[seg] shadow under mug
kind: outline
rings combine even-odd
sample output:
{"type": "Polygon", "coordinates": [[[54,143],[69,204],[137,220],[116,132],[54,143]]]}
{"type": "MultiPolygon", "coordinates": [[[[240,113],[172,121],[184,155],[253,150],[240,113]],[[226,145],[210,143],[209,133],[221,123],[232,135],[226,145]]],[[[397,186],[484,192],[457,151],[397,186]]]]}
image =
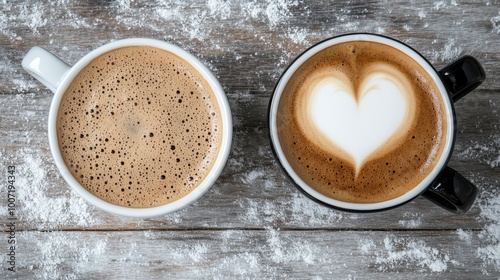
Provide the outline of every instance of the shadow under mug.
{"type": "Polygon", "coordinates": [[[467,212],[477,197],[477,188],[452,168],[446,166],[451,156],[456,136],[456,118],[453,103],[457,101],[482,83],[485,78],[485,73],[480,63],[474,57],[464,55],[438,72],[418,51],[399,41],[382,35],[366,33],[353,33],[333,37],[320,42],[307,49],[294,60],[283,73],[278,81],[271,98],[268,110],[268,118],[270,142],[274,155],[282,169],[300,191],[316,202],[335,209],[351,212],[371,212],[392,209],[408,202],[420,195],[449,211],[460,214],[467,212]],[[438,88],[447,111],[448,131],[445,148],[441,155],[437,164],[427,177],[412,189],[399,197],[386,201],[374,203],[352,203],[333,199],[318,192],[304,182],[295,172],[287,160],[281,147],[277,131],[277,114],[278,106],[283,90],[294,73],[301,65],[315,54],[331,46],[350,41],[366,41],[382,43],[400,50],[421,65],[432,79],[438,88]]]}
{"type": "Polygon", "coordinates": [[[43,48],[34,47],[27,53],[22,62],[22,67],[54,93],[49,113],[48,133],[51,152],[55,162],[62,176],[71,187],[75,191],[88,202],[101,209],[122,216],[147,218],[169,213],[179,210],[198,200],[215,182],[222,171],[229,155],[232,139],[232,118],[228,101],[220,84],[217,79],[206,66],[194,56],[181,48],[160,40],[140,38],[131,38],[111,42],[92,51],[79,60],[75,65],[70,66],[43,48]],[[116,205],[108,202],[92,194],[75,179],[65,164],[59,149],[56,124],[57,113],[63,96],[73,80],[87,64],[103,54],[116,49],[130,46],[145,46],[157,48],[174,54],[190,64],[205,80],[214,94],[221,113],[222,127],[222,136],[219,153],[206,177],[188,194],[177,200],[161,206],[145,208],[135,208],[116,205]]]}

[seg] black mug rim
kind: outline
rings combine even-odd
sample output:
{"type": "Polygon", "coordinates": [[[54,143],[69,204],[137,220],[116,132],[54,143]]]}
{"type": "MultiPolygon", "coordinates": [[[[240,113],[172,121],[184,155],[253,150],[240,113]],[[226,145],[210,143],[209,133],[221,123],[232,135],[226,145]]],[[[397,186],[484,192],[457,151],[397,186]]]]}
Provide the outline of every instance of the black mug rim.
{"type": "Polygon", "coordinates": [[[453,100],[437,70],[429,60],[418,51],[404,42],[388,36],[374,33],[364,32],[356,32],[352,33],[346,33],[330,37],[320,41],[312,45],[307,48],[294,58],[282,72],[273,89],[269,101],[267,113],[268,135],[272,152],[275,159],[279,167],[296,188],[307,197],[319,204],[336,210],[355,213],[372,213],[390,210],[406,204],[420,196],[435,182],[439,174],[446,168],[454,150],[456,135],[457,131],[456,126],[456,115],[453,100]],[[450,141],[450,151],[445,159],[444,163],[431,183],[420,192],[411,198],[398,204],[383,208],[371,209],[366,210],[346,208],[341,207],[327,203],[313,196],[303,189],[292,177],[284,166],[274,146],[272,136],[271,113],[273,101],[276,96],[276,91],[283,77],[295,63],[301,57],[317,46],[331,40],[352,35],[367,35],[381,37],[398,43],[412,50],[416,55],[420,56],[435,73],[446,92],[446,96],[449,100],[450,106],[450,115],[453,125],[453,129],[450,141]]]}

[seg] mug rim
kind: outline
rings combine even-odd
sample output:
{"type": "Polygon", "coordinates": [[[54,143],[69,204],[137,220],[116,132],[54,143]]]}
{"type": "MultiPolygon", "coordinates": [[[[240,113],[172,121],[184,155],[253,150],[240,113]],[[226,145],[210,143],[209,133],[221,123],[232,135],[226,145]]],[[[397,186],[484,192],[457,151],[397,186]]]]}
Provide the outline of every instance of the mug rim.
{"type": "Polygon", "coordinates": [[[279,165],[286,175],[298,189],[308,197],[321,204],[336,209],[352,212],[373,212],[391,209],[397,207],[410,201],[417,197],[427,189],[435,180],[439,174],[446,166],[451,156],[454,145],[456,130],[456,119],[453,103],[437,71],[431,63],[420,53],[408,45],[394,38],[383,35],[372,33],[347,33],[325,39],[313,45],[302,52],[295,58],[283,72],[277,82],[270,99],[268,111],[269,139],[271,143],[271,148],[276,159],[279,165]],[[352,41],[368,41],[381,43],[395,48],[404,53],[418,63],[428,74],[439,90],[446,112],[446,122],[448,128],[446,134],[445,145],[435,166],[427,176],[422,181],[407,192],[402,195],[392,199],[380,202],[372,203],[360,203],[346,202],[328,197],[320,193],[311,187],[300,178],[295,172],[289,163],[282,149],[277,132],[277,111],[280,99],[284,89],[291,77],[304,62],[317,53],[324,49],[337,44],[352,41]]]}
{"type": "Polygon", "coordinates": [[[61,175],[70,186],[74,190],[85,200],[98,208],[114,214],[130,217],[144,218],[157,216],[177,211],[195,202],[215,183],[222,171],[228,159],[232,143],[232,116],[228,100],[220,83],[211,71],[196,57],[182,48],[168,42],[155,39],[143,38],[128,38],[111,42],[90,51],[69,69],[62,79],[54,94],[49,111],[48,126],[49,146],[56,165],[61,175]],[[191,65],[205,80],[209,85],[216,99],[222,118],[222,137],[218,154],[214,163],[204,180],[190,192],[176,201],[155,207],[139,208],[120,206],[106,201],[92,194],[75,179],[64,162],[59,147],[57,132],[57,116],[62,98],[68,87],[81,70],[97,57],[110,51],[121,48],[132,46],[142,46],[155,47],[171,53],[179,57],[191,65]]]}

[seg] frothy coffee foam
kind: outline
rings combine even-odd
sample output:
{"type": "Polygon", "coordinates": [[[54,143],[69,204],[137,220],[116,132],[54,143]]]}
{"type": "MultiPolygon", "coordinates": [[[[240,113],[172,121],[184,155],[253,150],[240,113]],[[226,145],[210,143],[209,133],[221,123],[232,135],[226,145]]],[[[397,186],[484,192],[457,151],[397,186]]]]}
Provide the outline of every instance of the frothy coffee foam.
{"type": "Polygon", "coordinates": [[[59,146],[64,160],[75,179],[90,192],[111,203],[129,207],[152,207],[166,204],[187,195],[206,177],[217,157],[221,139],[221,118],[216,99],[210,87],[200,74],[188,63],[176,55],[160,49],[145,46],[120,48],[104,54],[92,61],[78,74],[64,94],[58,113],[57,125],[59,146]]]}
{"type": "Polygon", "coordinates": [[[425,178],[434,167],[444,147],[446,132],[446,112],[439,92],[432,79],[418,63],[400,51],[389,46],[374,42],[356,41],[332,46],[311,57],[295,72],[284,89],[278,106],[277,119],[277,130],[280,143],[287,160],[300,178],[310,186],[326,196],[347,202],[371,203],[389,200],[407,192],[425,178]]]}

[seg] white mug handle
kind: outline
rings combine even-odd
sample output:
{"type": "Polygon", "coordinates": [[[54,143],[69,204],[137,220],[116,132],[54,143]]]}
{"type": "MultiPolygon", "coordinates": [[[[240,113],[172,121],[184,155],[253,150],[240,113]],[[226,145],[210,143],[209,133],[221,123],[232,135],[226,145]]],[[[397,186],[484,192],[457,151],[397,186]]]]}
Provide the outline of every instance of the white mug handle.
{"type": "Polygon", "coordinates": [[[71,67],[54,55],[48,51],[40,47],[33,47],[26,55],[23,59],[22,63],[22,67],[34,77],[43,84],[54,93],[56,92],[57,88],[71,67]]]}

